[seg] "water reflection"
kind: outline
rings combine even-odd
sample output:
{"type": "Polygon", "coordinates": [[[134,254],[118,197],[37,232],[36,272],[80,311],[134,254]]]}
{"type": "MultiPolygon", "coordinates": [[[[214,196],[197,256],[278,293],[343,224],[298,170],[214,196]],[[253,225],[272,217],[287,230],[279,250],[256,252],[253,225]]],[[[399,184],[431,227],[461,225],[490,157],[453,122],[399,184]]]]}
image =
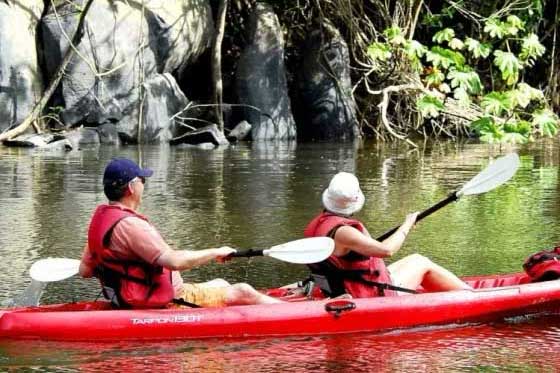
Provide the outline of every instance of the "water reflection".
{"type": "Polygon", "coordinates": [[[263,372],[295,371],[300,372],[335,371],[369,372],[373,371],[390,372],[435,372],[506,371],[510,372],[545,371],[558,371],[560,365],[553,357],[560,347],[560,331],[556,317],[507,322],[488,325],[474,325],[451,328],[428,328],[382,334],[360,334],[313,337],[298,337],[234,340],[181,341],[129,343],[86,343],[34,342],[32,349],[25,348],[24,342],[6,342],[1,347],[0,367],[9,368],[28,366],[38,367],[42,371],[78,370],[84,372],[128,371],[141,372],[165,371],[170,372],[228,372],[232,371],[263,372]]]}
{"type": "MultiPolygon", "coordinates": [[[[320,209],[321,194],[332,176],[339,171],[355,172],[362,182],[367,204],[359,215],[373,235],[378,235],[401,222],[407,212],[427,208],[461,187],[491,160],[512,150],[520,152],[522,166],[510,183],[483,195],[464,198],[422,221],[393,260],[414,252],[420,252],[462,275],[517,271],[528,254],[560,242],[560,198],[558,178],[559,152],[558,140],[548,140],[511,149],[474,144],[435,143],[413,151],[399,144],[314,144],[274,143],[245,144],[214,150],[159,147],[101,147],[66,153],[41,153],[30,150],[0,148],[0,254],[4,259],[0,264],[1,300],[13,297],[29,282],[27,271],[33,261],[48,256],[79,257],[86,235],[87,223],[95,205],[104,201],[101,180],[104,165],[112,156],[126,156],[154,169],[155,173],[146,185],[146,194],[142,209],[174,247],[195,249],[227,244],[241,248],[264,248],[301,237],[303,228],[320,209]]],[[[400,336],[366,337],[370,344],[361,345],[362,339],[333,337],[264,343],[281,351],[280,357],[263,358],[263,349],[254,349],[252,343],[180,343],[163,352],[157,347],[122,345],[122,355],[111,355],[111,361],[137,361],[141,366],[143,357],[150,356],[148,365],[172,360],[195,370],[212,357],[222,359],[206,370],[239,370],[238,355],[263,370],[280,371],[297,366],[300,372],[320,367],[324,370],[357,369],[368,360],[387,365],[389,370],[414,370],[413,364],[423,367],[474,366],[482,360],[470,358],[482,355],[490,362],[475,369],[498,366],[519,369],[524,366],[521,359],[514,358],[516,342],[531,352],[535,349],[532,340],[540,336],[531,330],[502,324],[479,337],[463,336],[458,331],[436,333],[445,345],[422,334],[415,342],[426,347],[405,344],[408,339],[400,336]],[[402,360],[394,360],[382,351],[404,345],[410,350],[398,350],[402,360]],[[345,358],[336,354],[337,349],[354,351],[345,358]],[[302,355],[288,355],[291,349],[308,351],[302,355]],[[440,350],[433,362],[429,351],[440,350]],[[487,340],[501,348],[493,352],[487,340]],[[498,334],[501,341],[492,340],[498,334]]],[[[306,268],[267,258],[241,259],[222,265],[210,265],[183,274],[187,280],[200,281],[220,276],[232,281],[246,281],[258,287],[276,286],[305,278],[306,268]]],[[[50,285],[43,299],[47,302],[62,302],[99,296],[95,280],[73,279],[50,285]]],[[[45,344],[45,353],[52,357],[45,365],[70,365],[77,359],[87,367],[104,366],[104,358],[70,354],[66,358],[45,344]]],[[[6,364],[27,364],[33,356],[14,358],[6,345],[2,355],[6,364]]],[[[558,323],[545,330],[545,342],[558,348],[558,323]]],[[[534,358],[523,355],[532,365],[548,367],[534,358]]]]}

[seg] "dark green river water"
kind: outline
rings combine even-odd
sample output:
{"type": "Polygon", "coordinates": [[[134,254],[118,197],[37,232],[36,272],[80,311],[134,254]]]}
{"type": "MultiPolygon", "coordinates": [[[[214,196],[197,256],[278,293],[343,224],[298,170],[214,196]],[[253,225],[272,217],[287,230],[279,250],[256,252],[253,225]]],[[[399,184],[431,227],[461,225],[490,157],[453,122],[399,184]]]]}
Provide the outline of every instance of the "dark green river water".
{"type": "MultiPolygon", "coordinates": [[[[300,238],[307,222],[321,209],[320,198],[332,175],[339,171],[353,172],[359,177],[367,202],[359,215],[373,235],[377,236],[401,222],[407,212],[425,209],[458,189],[497,157],[516,150],[521,158],[521,167],[511,181],[497,189],[482,195],[465,197],[422,221],[408,237],[406,244],[391,261],[415,252],[426,255],[460,275],[471,275],[520,271],[522,262],[529,254],[560,242],[560,187],[558,182],[559,148],[557,139],[522,146],[510,147],[444,142],[420,145],[418,151],[394,144],[244,144],[216,150],[152,146],[85,149],[68,153],[48,153],[35,150],[0,148],[0,301],[16,296],[29,282],[28,270],[33,261],[50,256],[79,258],[86,236],[87,223],[95,206],[104,201],[101,179],[105,164],[112,156],[126,156],[156,171],[147,183],[141,212],[149,216],[172,247],[193,250],[227,244],[239,248],[263,248],[300,238]]],[[[365,362],[335,354],[314,354],[342,343],[341,337],[244,341],[177,342],[166,344],[127,344],[94,346],[98,353],[92,354],[92,346],[73,346],[45,343],[26,343],[32,350],[24,354],[20,344],[0,342],[0,367],[60,371],[121,369],[110,365],[117,361],[143,360],[145,364],[127,370],[214,371],[335,371],[388,363],[377,355],[368,362],[368,352],[357,349],[351,355],[364,353],[365,362]],[[301,351],[308,351],[309,360],[299,359],[301,351]],[[281,354],[271,360],[271,350],[281,354]],[[237,353],[246,357],[238,361],[237,353]]],[[[343,338],[355,342],[352,347],[369,340],[380,350],[395,348],[400,360],[390,360],[389,371],[420,363],[444,371],[480,369],[480,359],[470,359],[470,350],[483,350],[493,369],[525,371],[539,363],[519,356],[514,345],[523,345],[525,349],[540,348],[556,350],[560,348],[559,321],[549,320],[537,327],[533,323],[505,324],[494,330],[482,329],[430,331],[386,337],[368,336],[343,338]],[[406,345],[407,355],[401,349],[411,338],[418,340],[417,348],[406,345]],[[442,347],[441,340],[452,341],[442,347]]],[[[182,274],[187,281],[204,281],[218,276],[232,282],[243,281],[258,287],[274,287],[305,278],[307,271],[303,266],[284,263],[270,258],[257,258],[251,260],[239,259],[223,265],[213,264],[182,274]]],[[[44,303],[91,299],[99,295],[96,281],[73,278],[49,285],[42,299],[44,303]]]]}

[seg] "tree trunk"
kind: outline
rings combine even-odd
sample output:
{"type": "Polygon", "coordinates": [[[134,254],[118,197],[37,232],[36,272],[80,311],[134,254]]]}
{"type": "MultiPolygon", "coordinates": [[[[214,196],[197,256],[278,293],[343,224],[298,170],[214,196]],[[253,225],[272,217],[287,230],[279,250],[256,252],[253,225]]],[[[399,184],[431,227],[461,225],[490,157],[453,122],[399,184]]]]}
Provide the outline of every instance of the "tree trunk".
{"type": "Polygon", "coordinates": [[[217,18],[217,29],[213,47],[212,68],[212,73],[214,84],[214,93],[215,113],[217,120],[219,130],[224,134],[224,123],[222,110],[223,98],[223,88],[221,68],[221,50],[225,27],[225,21],[228,5],[228,0],[221,0],[220,3],[217,18]]]}

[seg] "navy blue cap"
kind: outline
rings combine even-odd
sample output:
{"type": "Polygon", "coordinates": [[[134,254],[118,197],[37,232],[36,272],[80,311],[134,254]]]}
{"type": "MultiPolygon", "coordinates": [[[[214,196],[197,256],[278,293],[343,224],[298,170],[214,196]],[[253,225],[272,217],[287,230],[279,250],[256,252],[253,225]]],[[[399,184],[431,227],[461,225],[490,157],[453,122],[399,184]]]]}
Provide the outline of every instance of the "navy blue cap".
{"type": "Polygon", "coordinates": [[[113,158],[106,167],[104,172],[103,181],[103,185],[120,186],[124,186],[136,177],[150,177],[153,173],[152,169],[145,168],[141,168],[132,160],[125,158],[113,158]]]}

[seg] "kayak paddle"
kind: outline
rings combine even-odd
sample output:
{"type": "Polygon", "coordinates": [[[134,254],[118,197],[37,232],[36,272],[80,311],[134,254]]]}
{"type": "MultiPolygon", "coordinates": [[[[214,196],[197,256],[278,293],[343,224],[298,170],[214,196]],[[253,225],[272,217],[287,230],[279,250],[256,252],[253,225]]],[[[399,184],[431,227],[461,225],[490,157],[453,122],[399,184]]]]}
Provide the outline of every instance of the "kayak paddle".
{"type": "Polygon", "coordinates": [[[41,259],[32,264],[30,271],[30,277],[34,280],[40,282],[52,282],[64,280],[78,273],[79,270],[80,260],[65,258],[47,258],[45,259],[41,259]]]}
{"type": "Polygon", "coordinates": [[[75,259],[59,258],[40,259],[31,266],[30,271],[31,282],[23,291],[15,297],[3,302],[1,305],[7,307],[38,306],[40,298],[48,282],[60,281],[73,276],[78,273],[80,261],[75,259]]]}
{"type": "Polygon", "coordinates": [[[333,240],[328,237],[313,237],[296,240],[275,246],[268,249],[260,250],[256,250],[252,249],[243,251],[239,251],[230,255],[232,257],[242,257],[269,256],[287,262],[297,264],[307,264],[319,262],[324,260],[330,256],[334,250],[335,245],[333,240]]]}
{"type": "MultiPolygon", "coordinates": [[[[496,188],[510,179],[516,172],[520,164],[519,157],[515,152],[497,159],[464,185],[460,190],[452,193],[445,199],[418,214],[416,221],[417,222],[452,202],[456,201],[463,196],[481,194],[496,188]]],[[[400,226],[397,226],[377,238],[378,241],[383,241],[397,231],[400,226]]]]}
{"type": "MultiPolygon", "coordinates": [[[[324,260],[330,256],[334,249],[334,242],[331,238],[325,237],[314,237],[297,240],[274,246],[269,249],[261,250],[249,250],[237,252],[231,255],[233,257],[269,256],[284,261],[292,263],[303,264],[312,263],[324,260]]],[[[47,258],[36,261],[30,268],[30,277],[35,281],[41,283],[60,281],[68,278],[78,273],[79,270],[80,260],[76,259],[62,258],[47,258]]]]}

